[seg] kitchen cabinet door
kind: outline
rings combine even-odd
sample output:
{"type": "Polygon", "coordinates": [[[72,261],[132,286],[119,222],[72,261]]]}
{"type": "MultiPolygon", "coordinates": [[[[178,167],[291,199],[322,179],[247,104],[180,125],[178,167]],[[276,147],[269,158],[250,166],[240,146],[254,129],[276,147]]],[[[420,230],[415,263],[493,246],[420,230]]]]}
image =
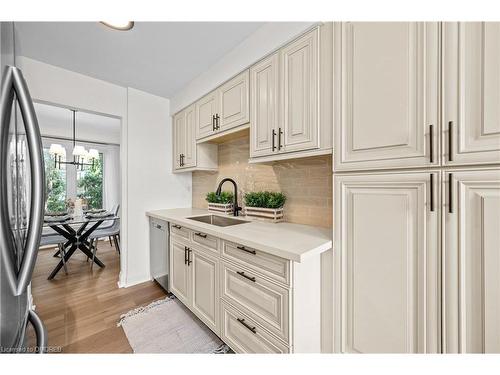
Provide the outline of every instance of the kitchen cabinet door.
{"type": "Polygon", "coordinates": [[[217,113],[218,107],[218,98],[217,91],[213,91],[205,96],[196,103],[196,138],[199,139],[211,135],[215,132],[215,124],[214,117],[217,113]]]}
{"type": "Polygon", "coordinates": [[[180,301],[186,305],[190,304],[191,297],[190,288],[190,269],[186,262],[186,257],[185,246],[180,243],[175,241],[171,241],[170,254],[170,287],[172,292],[180,301]]]}
{"type": "Polygon", "coordinates": [[[218,99],[220,107],[216,115],[218,115],[218,123],[219,127],[218,131],[224,131],[245,124],[249,122],[249,71],[245,69],[245,71],[222,85],[218,90],[218,99]]]}
{"type": "Polygon", "coordinates": [[[267,57],[251,67],[250,71],[251,91],[251,112],[250,135],[250,156],[254,157],[270,155],[277,151],[277,144],[276,133],[278,129],[278,122],[279,104],[278,100],[279,86],[279,52],[267,57]]]}
{"type": "Polygon", "coordinates": [[[444,76],[443,95],[444,128],[443,133],[443,155],[444,163],[450,165],[465,164],[500,163],[500,22],[464,22],[462,23],[444,23],[443,32],[443,72],[444,76]]]}
{"type": "Polygon", "coordinates": [[[219,276],[219,267],[218,260],[198,250],[193,250],[191,254],[191,262],[190,266],[192,274],[192,309],[198,317],[214,331],[218,334],[220,330],[219,317],[219,288],[218,284],[219,276]]]}
{"type": "Polygon", "coordinates": [[[196,121],[195,110],[195,106],[193,105],[183,111],[185,119],[184,134],[183,140],[184,144],[183,150],[183,168],[196,167],[196,144],[195,129],[196,121]]]}
{"type": "Polygon", "coordinates": [[[341,65],[341,95],[337,96],[339,112],[334,128],[335,139],[334,154],[335,170],[352,170],[398,168],[439,165],[438,139],[439,131],[438,111],[439,67],[439,42],[438,23],[398,22],[348,22],[341,25],[341,54],[335,57],[336,63],[341,65]]]}
{"type": "Polygon", "coordinates": [[[445,172],[443,182],[446,202],[444,216],[444,257],[445,261],[444,296],[444,351],[450,353],[500,353],[500,169],[494,170],[460,171],[445,172]]]}
{"type": "Polygon", "coordinates": [[[278,137],[282,139],[278,146],[284,152],[300,151],[319,148],[319,29],[316,28],[280,50],[281,98],[281,124],[278,130],[278,137]]]}
{"type": "Polygon", "coordinates": [[[178,113],[174,116],[173,123],[174,121],[173,130],[173,166],[174,170],[180,169],[182,167],[181,162],[181,155],[185,153],[185,148],[186,140],[185,132],[186,124],[184,111],[178,113]]]}
{"type": "Polygon", "coordinates": [[[334,249],[336,280],[335,300],[338,307],[335,318],[336,330],[336,351],[354,353],[434,353],[440,351],[440,317],[439,268],[440,248],[439,235],[440,199],[439,172],[419,173],[338,176],[334,176],[336,196],[334,249]]]}

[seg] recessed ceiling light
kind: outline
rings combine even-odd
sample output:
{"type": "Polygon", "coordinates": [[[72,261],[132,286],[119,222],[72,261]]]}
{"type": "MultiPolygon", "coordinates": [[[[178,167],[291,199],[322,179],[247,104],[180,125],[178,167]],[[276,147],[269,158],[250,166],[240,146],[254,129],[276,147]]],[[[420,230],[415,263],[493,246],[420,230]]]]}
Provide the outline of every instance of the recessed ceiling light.
{"type": "Polygon", "coordinates": [[[133,21],[101,21],[102,24],[113,29],[122,31],[126,31],[131,29],[135,26],[133,21]]]}

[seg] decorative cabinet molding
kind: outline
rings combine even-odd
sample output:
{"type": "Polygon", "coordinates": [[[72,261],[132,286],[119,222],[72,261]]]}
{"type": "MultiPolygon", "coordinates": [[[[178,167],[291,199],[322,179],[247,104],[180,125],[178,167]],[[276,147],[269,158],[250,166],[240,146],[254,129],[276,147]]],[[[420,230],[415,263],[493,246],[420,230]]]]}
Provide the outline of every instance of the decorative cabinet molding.
{"type": "Polygon", "coordinates": [[[221,132],[231,129],[249,122],[249,71],[245,70],[244,72],[233,78],[221,86],[217,91],[219,96],[218,100],[220,104],[219,111],[218,128],[217,130],[221,132]]]}
{"type": "Polygon", "coordinates": [[[444,351],[450,353],[500,353],[500,181],[500,169],[494,170],[460,171],[451,170],[444,173],[443,188],[447,202],[444,212],[444,271],[444,304],[443,319],[444,351]]]}
{"type": "Polygon", "coordinates": [[[438,107],[439,73],[439,42],[438,23],[398,22],[347,22],[340,25],[340,47],[336,49],[335,64],[340,64],[341,80],[336,82],[341,85],[341,91],[336,100],[336,107],[340,114],[336,119],[334,156],[335,170],[341,171],[371,169],[398,168],[439,165],[438,139],[439,129],[438,107]]]}
{"type": "Polygon", "coordinates": [[[191,105],[182,111],[176,114],[173,119],[173,159],[173,168],[174,172],[186,172],[196,170],[217,170],[218,166],[217,149],[217,145],[209,144],[197,144],[195,139],[196,111],[195,105],[191,105]]]}
{"type": "Polygon", "coordinates": [[[336,351],[355,353],[434,353],[440,351],[439,246],[440,191],[439,172],[422,173],[355,175],[334,176],[336,211],[334,236],[336,285],[335,302],[338,307],[335,319],[336,351]]]}
{"type": "Polygon", "coordinates": [[[196,242],[198,231],[170,224],[171,231],[170,244],[170,284],[172,293],[237,353],[320,353],[322,341],[321,282],[321,254],[314,255],[299,263],[275,256],[258,249],[252,249],[213,236],[209,237],[209,242],[196,242]]]}
{"type": "Polygon", "coordinates": [[[332,144],[332,120],[331,101],[333,76],[332,48],[333,44],[333,23],[326,23],[313,29],[257,63],[250,68],[251,91],[250,154],[252,162],[266,162],[274,160],[286,159],[330,153],[332,144]]]}
{"type": "Polygon", "coordinates": [[[216,90],[215,90],[208,94],[195,103],[196,109],[196,140],[210,135],[214,133],[216,129],[216,117],[218,110],[219,105],[218,102],[218,94],[216,90]]]}
{"type": "Polygon", "coordinates": [[[443,95],[443,162],[447,165],[500,163],[500,22],[472,22],[454,23],[448,22],[443,24],[443,72],[444,76],[443,95]]]}

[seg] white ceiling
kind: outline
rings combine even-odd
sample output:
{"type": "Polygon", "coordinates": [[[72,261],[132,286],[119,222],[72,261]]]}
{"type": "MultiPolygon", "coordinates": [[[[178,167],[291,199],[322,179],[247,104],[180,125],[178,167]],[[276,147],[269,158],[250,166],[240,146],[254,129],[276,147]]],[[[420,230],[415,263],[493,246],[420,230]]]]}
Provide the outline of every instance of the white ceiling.
{"type": "MultiPolygon", "coordinates": [[[[81,111],[76,112],[76,138],[79,140],[119,144],[121,135],[121,122],[118,118],[109,117],[81,111]]],[[[72,124],[73,114],[69,109],[40,103],[35,103],[34,105],[37,118],[42,136],[48,137],[53,136],[71,139],[73,135],[73,128],[72,124]]]]}
{"type": "Polygon", "coordinates": [[[17,54],[123,86],[131,87],[168,98],[171,97],[189,82],[215,63],[242,41],[264,24],[260,22],[136,22],[133,29],[125,32],[112,30],[97,22],[16,22],[16,44],[17,54]]]}

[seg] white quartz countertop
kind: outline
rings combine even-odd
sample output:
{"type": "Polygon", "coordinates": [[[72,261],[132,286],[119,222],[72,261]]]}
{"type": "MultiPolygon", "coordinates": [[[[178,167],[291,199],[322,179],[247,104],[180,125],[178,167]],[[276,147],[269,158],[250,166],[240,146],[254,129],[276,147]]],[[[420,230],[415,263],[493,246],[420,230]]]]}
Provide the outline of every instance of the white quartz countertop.
{"type": "Polygon", "coordinates": [[[243,215],[239,219],[249,221],[243,224],[224,227],[220,227],[213,225],[188,219],[189,217],[213,214],[207,210],[191,208],[179,208],[148,211],[147,216],[173,223],[249,247],[255,248],[264,252],[297,262],[301,262],[308,257],[319,254],[332,248],[332,229],[289,223],[269,223],[261,221],[251,221],[243,215]]]}

